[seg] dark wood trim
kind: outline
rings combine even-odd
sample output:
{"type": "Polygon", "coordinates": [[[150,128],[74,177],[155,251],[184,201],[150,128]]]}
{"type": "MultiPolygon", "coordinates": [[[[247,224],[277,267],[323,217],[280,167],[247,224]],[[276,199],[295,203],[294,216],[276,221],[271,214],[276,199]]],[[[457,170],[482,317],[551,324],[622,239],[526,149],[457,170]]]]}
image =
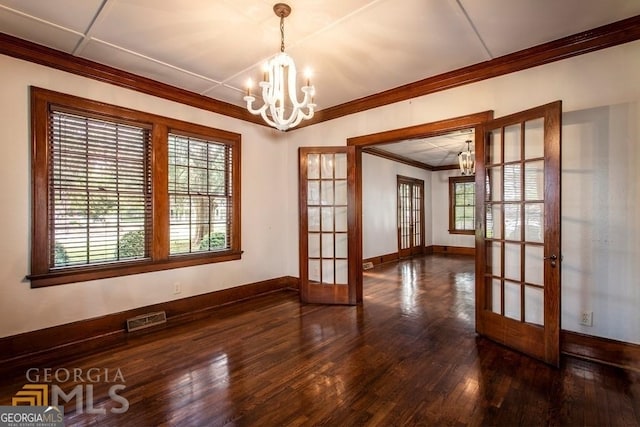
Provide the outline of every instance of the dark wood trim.
{"type": "Polygon", "coordinates": [[[210,316],[216,307],[250,298],[267,293],[286,290],[297,290],[298,279],[290,276],[285,276],[195,296],[174,300],[115,313],[2,338],[0,338],[0,376],[4,367],[15,368],[16,364],[31,363],[35,360],[45,362],[49,357],[56,360],[69,356],[76,357],[80,354],[102,349],[109,345],[125,345],[127,336],[132,335],[126,333],[126,319],[150,312],[165,311],[167,316],[167,326],[175,325],[210,316]]]}
{"type": "Polygon", "coordinates": [[[432,253],[441,254],[469,255],[475,255],[475,247],[461,247],[457,246],[437,245],[431,245],[432,253]]]}
{"type": "Polygon", "coordinates": [[[640,15],[589,30],[486,61],[427,78],[365,97],[318,111],[313,118],[300,124],[299,128],[379,107],[492,78],[611,47],[640,39],[640,15]]]}
{"type": "Polygon", "coordinates": [[[139,92],[177,102],[215,113],[249,122],[267,126],[261,118],[250,113],[245,108],[224,102],[131,73],[43,46],[5,34],[0,32],[0,53],[9,56],[96,80],[139,92]]]}
{"type": "Polygon", "coordinates": [[[170,210],[166,192],[153,191],[156,188],[169,189],[169,151],[167,142],[169,130],[167,126],[162,124],[154,124],[152,134],[152,160],[151,158],[152,171],[152,236],[151,255],[152,259],[165,260],[169,258],[170,244],[170,234],[169,230],[170,214],[170,210]],[[161,173],[155,173],[156,170],[161,173]]]}
{"type": "MultiPolygon", "coordinates": [[[[478,333],[537,358],[557,368],[560,362],[560,263],[551,262],[550,255],[560,253],[560,182],[561,100],[489,121],[482,126],[481,132],[475,134],[476,140],[476,268],[476,329],[478,333]],[[485,181],[488,168],[504,165],[504,145],[500,145],[501,155],[486,166],[487,158],[485,154],[490,142],[488,135],[492,132],[499,132],[503,141],[506,126],[518,125],[524,133],[525,122],[544,117],[544,257],[549,261],[544,263],[544,321],[539,325],[529,324],[524,321],[524,287],[520,285],[521,299],[520,318],[516,323],[504,315],[505,299],[504,272],[491,271],[490,257],[494,256],[487,248],[489,242],[500,239],[484,238],[487,234],[485,217],[488,204],[487,189],[485,181]],[[500,302],[501,314],[495,313],[492,309],[492,277],[501,280],[500,302]]],[[[501,265],[505,265],[505,246],[501,245],[499,251],[495,256],[501,256],[501,265]]],[[[504,204],[505,197],[503,188],[499,200],[491,203],[504,204]]],[[[524,135],[520,135],[521,150],[524,150],[524,135]]],[[[504,238],[504,223],[501,234],[504,238]]],[[[524,241],[524,234],[520,240],[524,241]]]]}
{"type": "Polygon", "coordinates": [[[425,223],[424,200],[424,189],[425,187],[424,180],[412,177],[397,175],[397,245],[400,258],[408,256],[424,254],[425,238],[425,223]],[[402,185],[407,185],[409,190],[409,206],[405,206],[409,211],[409,232],[410,240],[408,248],[403,248],[402,239],[403,218],[407,218],[406,212],[402,212],[401,193],[401,189],[402,185]],[[414,191],[417,186],[419,193],[419,232],[420,242],[414,242],[415,234],[415,230],[410,224],[416,219],[413,217],[416,210],[414,205],[415,199],[414,191]]]}
{"type": "MultiPolygon", "coordinates": [[[[312,119],[303,122],[296,129],[398,102],[488,79],[630,42],[640,39],[640,15],[569,36],[476,64],[434,76],[345,103],[317,111],[312,119]]],[[[4,34],[0,32],[0,54],[6,55],[147,94],[249,122],[267,126],[260,118],[249,113],[245,108],[204,96],[137,75],[4,34]]]]}
{"type": "Polygon", "coordinates": [[[561,330],[560,334],[561,344],[561,352],[566,355],[633,370],[640,371],[640,345],[589,335],[579,333],[565,330],[561,330]]]}
{"type": "MultiPolygon", "coordinates": [[[[361,213],[356,202],[361,196],[361,184],[357,179],[356,171],[361,169],[359,160],[356,156],[356,148],[349,146],[326,146],[322,147],[300,147],[298,151],[299,227],[298,226],[299,244],[298,256],[300,280],[300,297],[302,303],[325,304],[338,304],[355,305],[362,302],[362,283],[361,276],[362,270],[361,213]],[[346,259],[348,264],[347,281],[347,286],[339,285],[332,279],[327,283],[323,277],[321,268],[317,281],[310,280],[309,260],[321,260],[319,256],[309,257],[309,235],[317,232],[309,230],[308,187],[308,181],[317,181],[321,178],[308,178],[308,156],[319,154],[336,154],[341,153],[346,154],[346,176],[340,179],[346,181],[347,197],[347,229],[348,253],[346,259]]],[[[333,259],[342,259],[338,257],[329,257],[333,259]]]]}
{"type": "Polygon", "coordinates": [[[400,258],[398,252],[393,252],[395,253],[386,254],[368,258],[367,259],[363,259],[363,264],[367,262],[370,262],[375,266],[383,264],[390,262],[394,262],[399,260],[400,258]]]}
{"type": "Polygon", "coordinates": [[[294,291],[299,291],[300,287],[300,282],[299,278],[291,276],[284,276],[285,277],[281,278],[286,285],[286,289],[294,291]]]}
{"type": "Polygon", "coordinates": [[[353,145],[364,148],[374,145],[404,140],[438,136],[460,130],[463,130],[478,126],[483,123],[493,118],[493,110],[481,112],[413,126],[385,131],[361,136],[353,137],[347,139],[347,145],[353,145]]]}
{"type": "Polygon", "coordinates": [[[455,164],[453,165],[447,165],[439,166],[435,166],[431,169],[434,171],[440,171],[453,170],[457,170],[461,167],[459,165],[455,164]]]}
{"type": "Polygon", "coordinates": [[[34,288],[135,274],[205,264],[237,260],[241,258],[241,169],[241,138],[240,134],[183,121],[36,87],[31,87],[32,165],[32,235],[31,270],[27,278],[34,288]],[[128,122],[153,129],[150,155],[152,183],[152,224],[148,224],[148,233],[153,236],[149,250],[149,259],[54,269],[50,265],[50,249],[48,245],[50,228],[49,184],[50,168],[48,143],[49,113],[52,107],[65,109],[83,115],[119,122],[128,122]],[[169,205],[167,185],[168,181],[168,159],[167,136],[169,131],[190,134],[205,139],[222,143],[233,150],[231,199],[233,215],[231,229],[231,247],[226,251],[199,253],[169,257],[169,205]]]}
{"type": "MultiPolygon", "coordinates": [[[[476,136],[476,143],[482,132],[482,125],[493,118],[493,110],[486,111],[418,125],[349,138],[347,140],[347,145],[352,145],[356,147],[356,177],[357,189],[356,206],[358,218],[362,221],[362,153],[364,149],[380,144],[402,140],[437,136],[442,135],[458,130],[473,128],[476,136]]],[[[361,289],[363,280],[362,259],[362,230],[360,226],[357,238],[360,256],[356,261],[360,265],[358,278],[361,289]]],[[[432,246],[426,246],[424,253],[429,254],[435,253],[432,246]]]]}
{"type": "MultiPolygon", "coordinates": [[[[429,245],[423,247],[422,255],[430,255],[436,253],[463,254],[461,255],[473,255],[474,248],[455,247],[447,246],[437,246],[429,245]],[[473,250],[470,253],[469,250],[473,250]]],[[[392,262],[398,262],[401,258],[398,252],[391,253],[372,257],[363,260],[363,263],[370,262],[375,266],[376,266],[392,262]]]]}
{"type": "Polygon", "coordinates": [[[404,164],[429,171],[435,170],[430,165],[396,154],[383,150],[379,148],[372,147],[368,147],[361,150],[365,153],[386,159],[392,161],[404,164]]]}
{"type": "MultiPolygon", "coordinates": [[[[459,183],[464,183],[471,182],[475,183],[476,177],[474,176],[471,175],[467,176],[453,176],[449,177],[449,192],[448,196],[449,200],[449,225],[448,232],[451,234],[460,234],[475,235],[475,229],[473,230],[456,229],[455,212],[455,185],[459,183]]],[[[474,201],[474,210],[475,208],[475,199],[474,201]]],[[[474,216],[476,213],[474,211],[474,216]]]]}

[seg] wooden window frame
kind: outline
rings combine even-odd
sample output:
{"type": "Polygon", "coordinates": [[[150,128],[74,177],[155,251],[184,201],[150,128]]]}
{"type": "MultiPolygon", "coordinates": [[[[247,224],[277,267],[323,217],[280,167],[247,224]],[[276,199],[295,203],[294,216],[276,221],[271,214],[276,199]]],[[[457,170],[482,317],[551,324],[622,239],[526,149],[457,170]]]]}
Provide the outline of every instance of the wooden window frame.
{"type": "Polygon", "coordinates": [[[31,86],[32,201],[31,272],[27,277],[33,287],[40,287],[107,278],[240,259],[242,254],[241,245],[240,179],[241,135],[234,133],[100,102],[31,86]],[[148,258],[140,260],[129,260],[100,264],[52,268],[50,237],[53,225],[50,221],[49,190],[49,113],[52,107],[72,111],[77,114],[109,120],[120,123],[139,124],[151,127],[150,167],[151,171],[151,221],[146,231],[151,237],[148,241],[148,258]],[[232,149],[232,210],[230,244],[228,250],[201,252],[169,256],[168,146],[168,135],[171,130],[224,144],[232,149]]]}
{"type": "MultiPolygon", "coordinates": [[[[450,234],[458,234],[475,235],[475,220],[474,223],[474,230],[469,230],[457,229],[455,222],[455,185],[459,183],[466,183],[471,182],[475,184],[475,176],[472,175],[468,176],[463,176],[449,177],[449,230],[448,230],[450,234]]],[[[475,211],[475,198],[474,200],[474,213],[475,211]]],[[[475,197],[475,190],[474,195],[475,197]]]]}

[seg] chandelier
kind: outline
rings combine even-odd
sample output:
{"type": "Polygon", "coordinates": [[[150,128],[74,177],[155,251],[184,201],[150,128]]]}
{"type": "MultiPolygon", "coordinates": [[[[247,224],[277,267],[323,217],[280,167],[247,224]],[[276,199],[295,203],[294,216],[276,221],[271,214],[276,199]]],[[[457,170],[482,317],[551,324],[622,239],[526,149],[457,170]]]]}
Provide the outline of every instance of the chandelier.
{"type": "Polygon", "coordinates": [[[475,172],[475,153],[470,150],[470,146],[471,140],[466,140],[467,146],[467,150],[459,153],[458,154],[459,165],[461,170],[462,175],[473,175],[475,172]]]}
{"type": "Polygon", "coordinates": [[[248,111],[255,115],[261,115],[264,121],[270,125],[282,131],[295,127],[304,119],[309,119],[313,117],[316,105],[313,101],[315,90],[309,81],[310,77],[307,73],[306,85],[300,89],[304,95],[302,102],[298,102],[297,77],[296,67],[292,58],[284,52],[284,20],[291,12],[290,6],[283,3],[276,3],[273,8],[276,15],[280,17],[280,25],[281,41],[280,52],[267,62],[264,67],[264,76],[259,85],[262,90],[263,105],[259,108],[253,108],[253,103],[256,98],[251,93],[252,83],[250,79],[247,88],[247,94],[242,98],[246,101],[248,111]]]}

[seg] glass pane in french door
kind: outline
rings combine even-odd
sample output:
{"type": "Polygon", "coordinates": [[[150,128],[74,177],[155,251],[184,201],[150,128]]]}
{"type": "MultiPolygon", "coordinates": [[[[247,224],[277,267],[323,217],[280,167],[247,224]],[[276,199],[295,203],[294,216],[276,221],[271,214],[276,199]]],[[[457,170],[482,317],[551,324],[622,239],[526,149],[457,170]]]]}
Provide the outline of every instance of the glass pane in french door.
{"type": "Polygon", "coordinates": [[[517,321],[542,326],[544,322],[544,163],[544,118],[533,120],[501,127],[487,132],[485,177],[485,254],[486,258],[485,275],[486,290],[485,309],[517,321]]]}
{"type": "Polygon", "coordinates": [[[421,232],[422,212],[422,191],[421,187],[417,185],[413,185],[412,188],[413,195],[412,198],[412,239],[411,246],[415,246],[419,245],[422,240],[421,232]]]}
{"type": "Polygon", "coordinates": [[[411,187],[408,183],[400,182],[398,190],[398,218],[400,241],[400,245],[399,249],[409,249],[411,246],[411,197],[410,193],[411,187]]]}
{"type": "Polygon", "coordinates": [[[308,226],[307,230],[308,248],[307,252],[308,264],[308,280],[312,283],[332,285],[347,285],[348,281],[347,188],[347,153],[318,153],[307,155],[307,209],[308,226]]]}

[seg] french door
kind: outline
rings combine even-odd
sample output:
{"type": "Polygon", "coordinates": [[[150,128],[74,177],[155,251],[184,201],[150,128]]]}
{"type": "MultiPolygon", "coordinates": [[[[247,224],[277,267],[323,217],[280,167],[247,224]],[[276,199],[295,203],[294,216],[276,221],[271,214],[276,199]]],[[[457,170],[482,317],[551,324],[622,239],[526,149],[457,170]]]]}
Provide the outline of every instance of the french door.
{"type": "Polygon", "coordinates": [[[476,146],[477,231],[476,235],[476,326],[478,333],[555,366],[559,366],[560,298],[560,155],[561,133],[561,101],[487,122],[476,146]]]}
{"type": "Polygon", "coordinates": [[[398,175],[397,180],[398,226],[397,224],[399,257],[405,257],[424,253],[424,181],[418,179],[401,176],[398,175]]]}
{"type": "Polygon", "coordinates": [[[358,241],[360,216],[356,214],[356,164],[355,147],[305,147],[299,149],[299,248],[300,294],[302,302],[332,304],[356,304],[362,301],[362,287],[361,276],[358,269],[362,262],[360,245],[358,241]]]}

